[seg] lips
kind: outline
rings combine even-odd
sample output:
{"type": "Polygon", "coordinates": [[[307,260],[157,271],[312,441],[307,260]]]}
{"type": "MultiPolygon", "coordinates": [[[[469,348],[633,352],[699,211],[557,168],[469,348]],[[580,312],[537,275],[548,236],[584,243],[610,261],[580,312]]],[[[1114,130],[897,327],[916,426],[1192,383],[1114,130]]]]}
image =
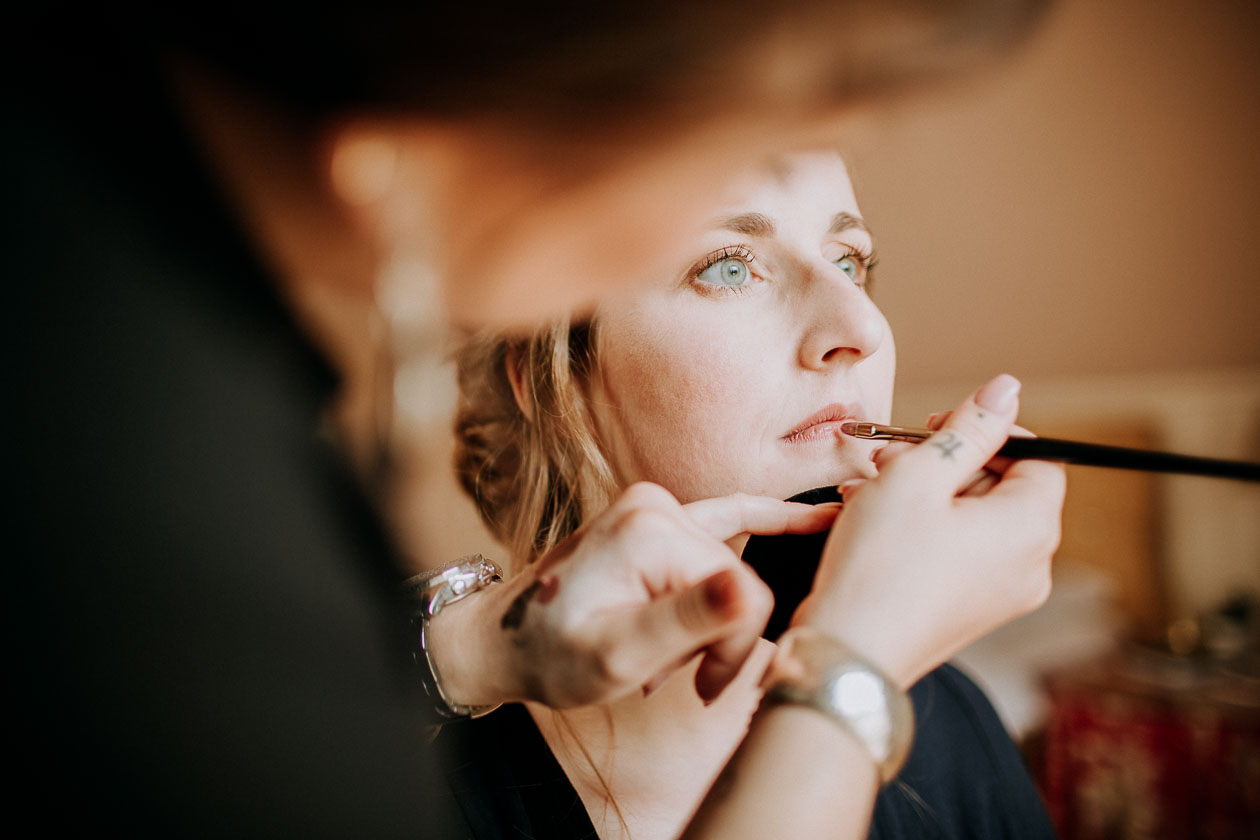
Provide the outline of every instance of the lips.
{"type": "Polygon", "coordinates": [[[865,413],[861,405],[851,404],[833,403],[812,414],[782,437],[787,443],[805,443],[823,440],[836,440],[842,438],[840,426],[844,421],[862,419],[865,413]]]}

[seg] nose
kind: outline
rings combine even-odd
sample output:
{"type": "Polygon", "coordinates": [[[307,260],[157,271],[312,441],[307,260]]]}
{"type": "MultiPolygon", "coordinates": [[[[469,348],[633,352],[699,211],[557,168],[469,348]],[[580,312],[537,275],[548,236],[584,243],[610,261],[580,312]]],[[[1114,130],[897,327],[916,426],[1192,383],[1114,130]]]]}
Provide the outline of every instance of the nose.
{"type": "Polygon", "coordinates": [[[886,339],[887,323],[882,314],[864,290],[856,285],[842,272],[828,265],[811,268],[805,279],[805,291],[798,299],[802,308],[798,315],[804,327],[799,348],[799,361],[803,368],[814,370],[824,370],[836,365],[853,364],[875,353],[886,339]]]}

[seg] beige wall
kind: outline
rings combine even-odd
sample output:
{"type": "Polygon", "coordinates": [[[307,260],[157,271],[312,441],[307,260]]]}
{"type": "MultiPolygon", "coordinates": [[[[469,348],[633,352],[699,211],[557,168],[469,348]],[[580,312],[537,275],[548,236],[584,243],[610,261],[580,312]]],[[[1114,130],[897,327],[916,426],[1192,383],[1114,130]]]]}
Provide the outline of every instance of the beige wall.
{"type": "MultiPolygon", "coordinates": [[[[1146,426],[1155,444],[1205,454],[1260,460],[1260,47],[1260,3],[1225,0],[1062,0],[1027,47],[994,71],[872,113],[848,146],[858,194],[882,255],[875,295],[895,328],[899,352],[897,420],[915,424],[926,409],[947,406],[968,388],[1003,369],[1026,379],[1025,406],[1028,421],[1088,428],[1089,417],[1130,419],[1146,426]]],[[[1153,563],[1167,590],[1167,609],[1186,615],[1239,591],[1260,592],[1260,495],[1255,487],[1198,479],[1160,480],[1155,493],[1153,563]]]]}
{"type": "Polygon", "coordinates": [[[1260,3],[1223,0],[1062,0],[1029,45],[996,71],[878,113],[856,140],[850,156],[864,213],[874,228],[882,255],[877,294],[898,334],[902,384],[977,380],[1003,369],[1028,378],[1260,364],[1260,13],[1260,3]]]}

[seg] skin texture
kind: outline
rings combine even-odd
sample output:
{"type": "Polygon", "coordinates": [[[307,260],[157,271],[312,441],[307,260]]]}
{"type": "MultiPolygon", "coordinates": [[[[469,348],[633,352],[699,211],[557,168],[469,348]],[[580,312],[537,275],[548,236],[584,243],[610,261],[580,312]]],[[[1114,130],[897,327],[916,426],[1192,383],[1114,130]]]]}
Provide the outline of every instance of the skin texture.
{"type": "Polygon", "coordinates": [[[789,440],[789,433],[827,406],[839,405],[858,419],[884,421],[889,418],[896,354],[890,326],[868,294],[862,259],[872,251],[871,235],[861,227],[828,232],[837,213],[861,219],[844,163],[836,154],[821,153],[794,156],[757,180],[739,179],[706,229],[689,244],[690,256],[673,272],[655,277],[636,292],[602,305],[596,312],[600,373],[592,384],[597,428],[623,484],[643,479],[661,484],[683,501],[741,492],[784,498],[801,491],[855,477],[874,477],[874,443],[841,436],[832,426],[815,425],[789,440]],[[723,288],[715,284],[723,266],[738,274],[741,285],[723,288]],[[713,252],[731,255],[708,271],[696,271],[713,252]],[[757,227],[730,221],[759,213],[757,227]],[[733,258],[746,266],[746,274],[730,264],[733,258]]]}
{"type": "MultiPolygon", "coordinates": [[[[736,493],[784,497],[812,487],[876,475],[873,443],[845,437],[825,423],[799,428],[828,406],[841,405],[860,419],[888,418],[896,359],[890,327],[865,290],[871,235],[854,221],[861,218],[843,160],[833,152],[790,156],[755,178],[736,179],[705,229],[689,241],[687,255],[675,269],[600,307],[595,314],[599,367],[590,389],[598,431],[621,482],[654,481],[683,502],[736,493]],[[851,220],[833,232],[836,217],[851,220]],[[739,284],[721,289],[724,277],[739,284]]],[[[549,710],[530,705],[534,717],[603,837],[669,837],[677,834],[743,736],[762,694],[758,683],[775,647],[758,638],[725,657],[734,678],[715,702],[703,702],[691,685],[709,682],[692,665],[652,681],[646,696],[626,695],[603,707],[573,708],[561,721],[549,710]]],[[[638,549],[651,556],[658,541],[644,533],[638,549]]],[[[819,743],[837,740],[829,731],[819,743]]]]}
{"type": "MultiPolygon", "coordinates": [[[[891,330],[865,288],[871,246],[842,160],[832,152],[793,155],[755,180],[739,179],[678,270],[646,282],[634,295],[606,302],[595,313],[598,367],[590,386],[596,426],[621,481],[654,481],[682,501],[740,492],[782,497],[829,483],[851,486],[854,505],[837,519],[814,593],[796,618],[871,655],[903,687],[1002,619],[969,592],[989,574],[999,612],[1016,600],[1025,611],[1044,598],[1053,529],[1021,551],[1027,566],[1001,567],[1022,555],[993,511],[1029,469],[1045,478],[1059,470],[1049,465],[1015,465],[1006,488],[996,479],[1008,465],[990,464],[992,479],[974,483],[1016,415],[1018,382],[1006,376],[982,392],[991,406],[965,403],[931,441],[889,452],[840,435],[825,423],[801,427],[828,405],[863,420],[889,417],[895,360],[891,330]],[[972,602],[966,621],[944,604],[972,602]],[[977,533],[993,534],[988,551],[973,546],[977,533]],[[916,625],[902,621],[907,609],[923,617],[916,625]]],[[[726,658],[736,676],[715,703],[700,703],[692,686],[693,666],[650,684],[649,696],[623,695],[604,708],[575,708],[561,719],[534,704],[530,710],[603,837],[676,837],[746,732],[761,695],[759,680],[774,647],[763,640],[726,658]]],[[[787,745],[800,738],[825,749],[827,766],[869,761],[832,722],[791,711],[767,709],[740,759],[762,780],[735,798],[740,802],[764,800],[766,774],[786,779],[781,763],[798,761],[803,753],[787,745]]],[[[863,831],[875,778],[866,765],[851,773],[839,813],[834,802],[835,778],[809,788],[787,785],[783,797],[818,796],[818,812],[863,831]]],[[[698,829],[719,837],[756,823],[751,815],[714,820],[704,810],[698,829]]],[[[804,822],[787,836],[806,836],[828,826],[804,822]]],[[[650,556],[660,541],[643,533],[640,547],[650,556]]],[[[760,836],[782,835],[772,819],[760,836]]],[[[1043,511],[1054,511],[1054,498],[1039,500],[1043,511]]],[[[739,785],[728,778],[718,794],[739,785]]]]}
{"type": "Polygon", "coordinates": [[[694,700],[716,697],[736,675],[758,639],[773,603],[770,592],[724,543],[739,534],[813,533],[828,528],[837,514],[834,506],[814,507],[740,495],[700,501],[683,506],[659,486],[641,483],[629,487],[610,507],[549,554],[504,585],[491,587],[482,595],[457,602],[441,613],[451,619],[431,624],[444,691],[458,703],[473,705],[530,700],[558,709],[605,702],[637,692],[642,685],[660,681],[702,652],[697,665],[680,683],[694,700]]]}
{"type": "MultiPolygon", "coordinates": [[[[1002,374],[956,407],[941,427],[941,440],[949,440],[950,455],[931,443],[881,452],[879,477],[845,490],[846,510],[833,527],[811,595],[794,620],[842,640],[873,662],[904,687],[970,642],[1004,622],[1041,604],[1049,591],[1050,559],[1059,541],[1059,517],[1065,488],[1063,468],[1042,461],[1001,461],[992,457],[1011,431],[1018,406],[1019,381],[1002,374]],[[983,468],[994,478],[977,483],[974,474],[983,468]]],[[[876,782],[874,769],[832,721],[797,707],[769,707],[758,712],[745,739],[682,836],[688,839],[750,840],[766,837],[860,837],[866,834],[876,782]],[[765,808],[765,802],[790,803],[789,807],[765,808]]]]}

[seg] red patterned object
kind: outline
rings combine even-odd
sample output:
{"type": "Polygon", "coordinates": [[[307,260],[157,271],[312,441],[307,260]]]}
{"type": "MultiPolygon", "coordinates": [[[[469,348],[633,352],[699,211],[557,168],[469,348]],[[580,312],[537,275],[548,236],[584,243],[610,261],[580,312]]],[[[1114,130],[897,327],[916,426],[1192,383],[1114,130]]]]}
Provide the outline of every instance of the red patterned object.
{"type": "Polygon", "coordinates": [[[1260,836],[1260,670],[1254,658],[1225,665],[1176,657],[1148,650],[1133,649],[1086,667],[1050,676],[1051,713],[1045,740],[1044,790],[1050,813],[1064,840],[1131,840],[1193,838],[1197,840],[1257,840],[1260,836]]]}

